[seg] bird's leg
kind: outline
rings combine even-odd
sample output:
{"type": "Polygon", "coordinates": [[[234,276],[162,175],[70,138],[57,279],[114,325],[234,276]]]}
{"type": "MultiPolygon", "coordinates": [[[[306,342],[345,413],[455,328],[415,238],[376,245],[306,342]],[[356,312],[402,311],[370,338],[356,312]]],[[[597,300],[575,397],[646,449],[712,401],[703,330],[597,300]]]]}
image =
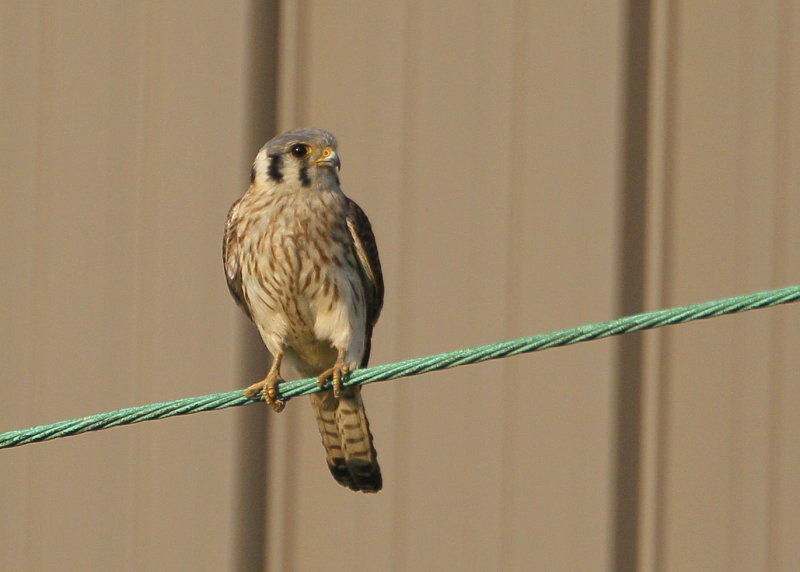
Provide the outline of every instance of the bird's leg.
{"type": "Polygon", "coordinates": [[[341,397],[342,382],[341,384],[342,377],[349,373],[349,367],[344,363],[345,351],[344,349],[339,349],[337,359],[334,365],[318,376],[317,383],[319,387],[323,387],[326,383],[328,378],[331,377],[334,397],[338,398],[341,397]]]}
{"type": "Polygon", "coordinates": [[[285,400],[280,398],[278,392],[278,387],[280,383],[284,381],[280,375],[280,368],[283,355],[283,352],[278,352],[274,357],[272,364],[269,371],[264,379],[249,386],[244,392],[245,397],[249,399],[253,399],[262,391],[266,402],[276,412],[281,412],[285,406],[285,400]]]}

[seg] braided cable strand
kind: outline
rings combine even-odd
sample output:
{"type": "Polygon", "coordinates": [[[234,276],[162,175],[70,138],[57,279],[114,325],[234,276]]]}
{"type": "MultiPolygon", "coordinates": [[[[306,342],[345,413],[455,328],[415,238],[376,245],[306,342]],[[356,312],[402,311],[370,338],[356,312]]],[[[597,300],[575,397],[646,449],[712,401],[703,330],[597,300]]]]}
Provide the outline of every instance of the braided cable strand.
{"type": "MultiPolygon", "coordinates": [[[[800,284],[789,287],[674,308],[660,310],[533,336],[371,367],[352,372],[342,384],[346,386],[384,381],[445,369],[623,334],[795,302],[800,300],[800,284]]],[[[244,397],[241,389],[227,392],[127,408],[0,434],[0,448],[8,448],[123,425],[187,414],[238,406],[254,401],[244,397]]],[[[286,382],[281,385],[281,395],[286,398],[312,393],[319,390],[314,378],[286,382]]]]}

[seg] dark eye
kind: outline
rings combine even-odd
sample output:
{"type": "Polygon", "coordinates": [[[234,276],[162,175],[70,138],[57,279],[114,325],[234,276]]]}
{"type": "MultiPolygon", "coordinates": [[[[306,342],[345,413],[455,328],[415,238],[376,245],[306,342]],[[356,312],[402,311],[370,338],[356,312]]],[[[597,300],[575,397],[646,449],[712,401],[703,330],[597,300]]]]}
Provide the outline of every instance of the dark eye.
{"type": "Polygon", "coordinates": [[[291,147],[290,152],[293,156],[299,158],[303,158],[309,155],[311,150],[309,146],[304,144],[296,144],[291,147]]]}

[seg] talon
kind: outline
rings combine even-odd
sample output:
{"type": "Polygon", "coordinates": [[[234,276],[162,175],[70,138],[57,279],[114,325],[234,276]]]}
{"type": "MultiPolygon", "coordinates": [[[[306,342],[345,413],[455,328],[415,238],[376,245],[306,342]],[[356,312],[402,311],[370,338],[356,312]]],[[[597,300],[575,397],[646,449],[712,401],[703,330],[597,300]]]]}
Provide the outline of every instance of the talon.
{"type": "Polygon", "coordinates": [[[267,382],[267,387],[265,395],[265,399],[268,405],[270,405],[276,413],[280,413],[284,408],[286,403],[285,400],[280,397],[278,391],[278,382],[284,381],[278,377],[275,381],[275,383],[271,383],[267,382]]]}
{"type": "Polygon", "coordinates": [[[334,396],[337,398],[341,398],[342,382],[342,377],[347,375],[349,373],[349,369],[347,365],[342,364],[341,366],[334,371],[333,376],[332,383],[334,396]]]}
{"type": "Polygon", "coordinates": [[[330,368],[324,371],[317,379],[317,385],[320,387],[324,387],[328,379],[331,377],[332,389],[335,398],[340,398],[342,390],[342,377],[347,375],[350,371],[348,366],[344,362],[344,351],[340,350],[335,364],[330,368]]]}
{"type": "Polygon", "coordinates": [[[256,399],[261,394],[264,400],[274,411],[279,413],[284,409],[286,401],[279,396],[278,385],[284,381],[280,375],[280,365],[283,354],[278,354],[275,358],[266,378],[253,384],[244,390],[244,395],[249,399],[256,399]]]}
{"type": "Polygon", "coordinates": [[[259,395],[263,390],[265,386],[265,382],[263,380],[253,384],[244,390],[244,396],[249,399],[255,399],[259,398],[259,395]]]}

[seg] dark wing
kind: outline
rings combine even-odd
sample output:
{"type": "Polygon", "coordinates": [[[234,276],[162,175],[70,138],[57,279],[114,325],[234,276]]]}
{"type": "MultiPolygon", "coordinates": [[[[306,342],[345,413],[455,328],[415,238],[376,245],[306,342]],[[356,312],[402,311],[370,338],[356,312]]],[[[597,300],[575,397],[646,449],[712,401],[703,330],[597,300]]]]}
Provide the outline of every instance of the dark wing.
{"type": "Polygon", "coordinates": [[[366,297],[367,315],[366,347],[361,367],[365,367],[368,363],[371,345],[371,337],[373,328],[379,317],[382,308],[384,295],[384,284],[377,246],[370,222],[363,210],[353,201],[348,198],[348,209],[347,224],[361,268],[361,273],[366,297]]]}
{"type": "Polygon", "coordinates": [[[228,214],[223,240],[223,263],[228,287],[231,294],[237,303],[252,321],[252,316],[246,302],[244,295],[242,285],[241,264],[241,240],[237,232],[238,210],[240,201],[236,201],[232,206],[228,214]]]}

